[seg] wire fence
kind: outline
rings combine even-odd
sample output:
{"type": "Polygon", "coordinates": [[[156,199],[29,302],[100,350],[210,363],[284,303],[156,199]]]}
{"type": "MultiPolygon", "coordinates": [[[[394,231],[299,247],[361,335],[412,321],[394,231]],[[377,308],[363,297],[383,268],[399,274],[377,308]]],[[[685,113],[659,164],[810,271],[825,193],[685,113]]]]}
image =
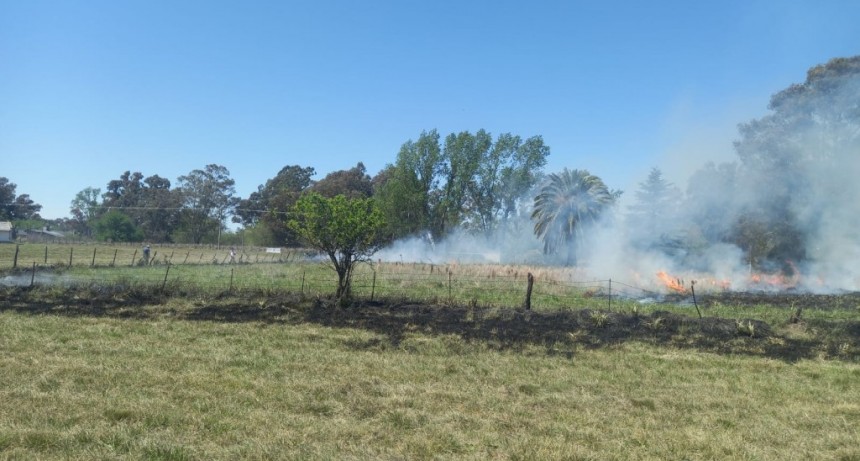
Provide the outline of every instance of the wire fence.
{"type": "MultiPolygon", "coordinates": [[[[19,252],[15,270],[0,278],[0,284],[23,286],[96,286],[120,289],[130,287],[164,291],[200,291],[213,294],[258,292],[277,293],[299,293],[309,296],[330,296],[336,291],[338,281],[335,271],[306,252],[266,253],[265,249],[238,252],[231,258],[228,250],[211,248],[159,247],[146,261],[127,248],[84,247],[63,248],[68,254],[68,261],[50,263],[60,252],[47,246],[39,261],[31,252],[25,257],[19,252]]],[[[575,280],[576,274],[560,269],[545,268],[533,269],[492,265],[447,265],[388,263],[377,262],[358,266],[351,280],[352,296],[372,301],[396,299],[405,302],[428,302],[479,307],[523,307],[540,309],[589,308],[613,308],[625,303],[659,299],[662,295],[659,291],[612,279],[575,280]]],[[[0,258],[0,266],[13,267],[12,263],[0,258]]]]}
{"type": "Polygon", "coordinates": [[[79,244],[10,244],[0,245],[0,270],[7,269],[28,268],[33,265],[59,267],[112,267],[129,266],[207,264],[286,262],[305,260],[317,254],[312,250],[291,248],[273,248],[241,246],[194,245],[174,244],[142,245],[138,243],[120,243],[109,245],[94,243],[81,243],[79,244]]]}

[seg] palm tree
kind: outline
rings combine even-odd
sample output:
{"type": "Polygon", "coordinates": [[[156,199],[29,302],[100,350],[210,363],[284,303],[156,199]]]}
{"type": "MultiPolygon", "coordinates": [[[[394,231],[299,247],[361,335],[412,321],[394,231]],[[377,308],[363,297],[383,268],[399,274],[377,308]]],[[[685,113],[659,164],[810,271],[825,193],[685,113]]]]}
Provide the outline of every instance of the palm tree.
{"type": "Polygon", "coordinates": [[[544,254],[554,253],[563,248],[567,248],[567,265],[575,261],[575,251],[574,244],[581,239],[584,225],[594,223],[600,214],[613,203],[619,194],[610,191],[600,178],[591,174],[586,170],[569,170],[565,168],[561,173],[549,175],[548,179],[534,200],[534,208],[531,218],[535,221],[534,228],[535,235],[544,242],[544,254]]]}

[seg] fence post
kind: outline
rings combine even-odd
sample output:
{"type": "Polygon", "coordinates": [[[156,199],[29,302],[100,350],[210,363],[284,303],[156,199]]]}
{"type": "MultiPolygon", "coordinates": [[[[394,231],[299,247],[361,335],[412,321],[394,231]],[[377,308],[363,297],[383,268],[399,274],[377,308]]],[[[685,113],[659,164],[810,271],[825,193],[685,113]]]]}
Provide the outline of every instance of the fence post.
{"type": "Polygon", "coordinates": [[[234,269],[234,268],[231,267],[230,280],[229,288],[229,292],[232,292],[233,290],[234,269]]]}
{"type": "Polygon", "coordinates": [[[133,268],[136,258],[137,249],[134,250],[136,251],[134,251],[130,266],[132,266],[133,268]]]}
{"type": "Polygon", "coordinates": [[[115,251],[111,265],[111,267],[115,266],[116,256],[117,258],[118,249],[115,249],[115,251]]]}
{"type": "Polygon", "coordinates": [[[91,267],[94,267],[95,259],[96,255],[97,247],[94,247],[94,249],[91,263],[91,267]]]}
{"type": "Polygon", "coordinates": [[[452,293],[452,272],[448,271],[448,292],[449,304],[453,304],[452,293]]]}
{"type": "Polygon", "coordinates": [[[69,265],[70,269],[71,268],[73,260],[73,247],[70,247],[69,265]]]}
{"type": "Polygon", "coordinates": [[[17,264],[20,244],[16,244],[15,255],[14,253],[13,264],[13,269],[17,268],[17,264]]]}
{"type": "Polygon", "coordinates": [[[699,309],[696,299],[695,292],[694,290],[695,280],[691,280],[691,291],[694,303],[696,310],[700,319],[702,318],[702,315],[699,309]]]}
{"type": "Polygon", "coordinates": [[[608,283],[608,310],[612,311],[611,310],[612,288],[611,279],[612,278],[609,278],[608,283]]]}
{"type": "Polygon", "coordinates": [[[525,300],[524,305],[524,310],[531,310],[531,297],[533,289],[534,278],[532,273],[529,272],[527,275],[527,291],[525,300]]]}
{"type": "Polygon", "coordinates": [[[163,292],[165,288],[169,272],[170,266],[170,265],[168,262],[161,289],[162,293],[163,292]]]}
{"type": "Polygon", "coordinates": [[[372,284],[372,288],[371,292],[370,301],[373,302],[374,298],[375,289],[376,277],[376,271],[373,272],[372,284]]]}
{"type": "Polygon", "coordinates": [[[47,265],[48,261],[48,247],[46,244],[45,248],[44,257],[44,264],[47,265]]]}
{"type": "Polygon", "coordinates": [[[183,262],[184,265],[186,263],[189,256],[190,256],[190,252],[191,251],[187,252],[186,256],[183,262]]]}
{"type": "Polygon", "coordinates": [[[36,267],[36,262],[34,261],[33,263],[32,270],[30,287],[32,287],[34,286],[36,267]]]}
{"type": "Polygon", "coordinates": [[[305,280],[305,271],[304,269],[302,273],[301,288],[301,292],[302,296],[304,294],[305,280]]]}

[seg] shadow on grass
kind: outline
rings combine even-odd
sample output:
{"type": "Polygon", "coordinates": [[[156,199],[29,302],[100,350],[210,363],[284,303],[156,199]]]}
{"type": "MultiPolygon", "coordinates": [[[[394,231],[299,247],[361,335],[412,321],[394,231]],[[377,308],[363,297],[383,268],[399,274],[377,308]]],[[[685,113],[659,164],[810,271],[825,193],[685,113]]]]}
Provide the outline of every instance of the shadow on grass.
{"type": "MultiPolygon", "coordinates": [[[[531,345],[543,346],[548,354],[572,357],[578,348],[609,347],[631,341],[726,354],[741,354],[772,358],[790,362],[819,357],[852,361],[860,361],[860,320],[804,322],[775,331],[767,323],[752,319],[700,318],[659,311],[645,315],[589,309],[543,312],[516,309],[445,306],[398,301],[376,302],[360,301],[344,308],[329,300],[308,298],[295,294],[252,293],[209,295],[178,293],[168,296],[142,291],[115,292],[108,290],[30,290],[23,288],[8,288],[0,291],[0,310],[29,314],[137,319],[173,318],[179,320],[219,322],[254,322],[266,324],[291,324],[310,323],[329,327],[361,329],[378,334],[395,347],[410,334],[455,335],[468,342],[481,342],[499,350],[520,350],[531,345]]],[[[380,339],[375,339],[362,343],[350,343],[349,347],[360,349],[379,348],[380,339]]]]}

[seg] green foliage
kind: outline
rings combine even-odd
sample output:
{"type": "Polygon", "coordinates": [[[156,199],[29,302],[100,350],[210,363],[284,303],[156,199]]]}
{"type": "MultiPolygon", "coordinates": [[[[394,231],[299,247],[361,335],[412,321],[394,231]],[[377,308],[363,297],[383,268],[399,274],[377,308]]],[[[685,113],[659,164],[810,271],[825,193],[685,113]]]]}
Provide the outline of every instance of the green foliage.
{"type": "Polygon", "coordinates": [[[341,170],[330,173],[311,187],[312,190],[326,197],[333,197],[339,195],[343,195],[349,198],[365,198],[370,197],[373,193],[371,178],[367,174],[365,166],[361,161],[356,166],[348,170],[341,170]]]}
{"type": "Polygon", "coordinates": [[[181,196],[185,207],[182,217],[182,227],[191,243],[201,243],[208,236],[215,235],[219,237],[227,216],[232,213],[233,208],[238,204],[238,198],[234,197],[235,189],[235,182],[230,176],[230,172],[226,167],[214,164],[209,164],[202,170],[194,170],[187,175],[178,177],[181,196]]]}
{"type": "Polygon", "coordinates": [[[113,210],[108,212],[94,222],[94,228],[96,239],[103,241],[122,242],[138,242],[144,240],[144,235],[141,229],[136,226],[129,217],[120,211],[113,210]]]}
{"type": "Polygon", "coordinates": [[[94,195],[98,193],[98,189],[87,188],[79,192],[72,204],[72,213],[79,222],[77,227],[84,227],[107,210],[112,208],[122,210],[144,233],[144,238],[156,242],[169,242],[173,240],[175,231],[179,223],[180,209],[182,205],[182,198],[179,191],[171,188],[170,181],[157,175],[146,177],[140,172],[125,171],[118,180],[112,180],[108,183],[100,205],[94,195]]]}
{"type": "Polygon", "coordinates": [[[76,194],[70,205],[70,212],[72,216],[72,225],[75,231],[82,235],[91,236],[91,224],[101,213],[102,206],[100,198],[101,192],[100,188],[87,187],[76,194]]]}
{"type": "Polygon", "coordinates": [[[572,264],[575,260],[575,244],[580,243],[587,227],[595,223],[604,211],[615,202],[617,195],[612,193],[599,177],[595,176],[584,170],[569,170],[565,168],[561,173],[550,175],[534,200],[534,207],[532,215],[535,235],[543,241],[545,254],[553,254],[563,250],[566,251],[566,264],[572,264]]]}
{"type": "Polygon", "coordinates": [[[0,220],[22,220],[41,219],[38,213],[42,207],[31,199],[28,194],[16,195],[17,184],[11,183],[6,177],[0,177],[0,220]]]}
{"type": "Polygon", "coordinates": [[[382,231],[385,224],[384,217],[373,199],[348,199],[343,195],[327,198],[315,192],[302,195],[293,208],[293,214],[288,222],[289,227],[308,245],[321,251],[327,256],[338,276],[338,285],[336,294],[337,298],[348,298],[350,293],[351,276],[356,263],[367,259],[381,247],[384,241],[382,231]]]}
{"type": "Polygon", "coordinates": [[[494,140],[488,132],[481,130],[474,134],[466,131],[446,136],[442,148],[438,131],[422,132],[417,141],[403,143],[396,162],[377,176],[375,193],[389,223],[388,232],[395,238],[429,232],[436,237],[443,236],[462,225],[477,232],[491,231],[516,213],[518,203],[536,183],[550,151],[539,135],[523,140],[519,137],[504,132],[494,140]]]}
{"type": "Polygon", "coordinates": [[[246,226],[262,226],[268,229],[272,238],[264,243],[269,246],[298,246],[298,240],[296,236],[287,225],[286,215],[301,195],[312,183],[311,179],[315,172],[314,168],[291,165],[282,168],[274,178],[270,179],[263,185],[258,186],[258,190],[252,193],[248,198],[240,200],[237,206],[234,222],[239,222],[246,226]]]}

